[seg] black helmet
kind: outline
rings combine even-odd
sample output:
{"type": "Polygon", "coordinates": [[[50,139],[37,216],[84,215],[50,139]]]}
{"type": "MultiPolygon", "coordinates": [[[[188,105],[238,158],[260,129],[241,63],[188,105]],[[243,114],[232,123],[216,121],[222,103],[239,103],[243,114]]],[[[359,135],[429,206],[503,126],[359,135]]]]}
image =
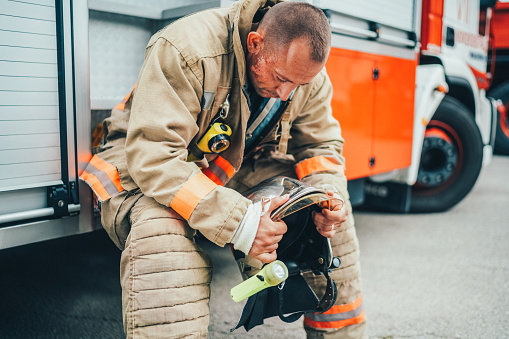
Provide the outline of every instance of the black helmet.
{"type": "MultiPolygon", "coordinates": [[[[283,262],[288,270],[288,278],[279,285],[267,288],[251,296],[245,305],[239,322],[233,330],[243,325],[247,331],[256,326],[262,324],[264,319],[278,315],[284,322],[293,322],[300,318],[304,313],[324,312],[330,309],[335,303],[337,296],[336,284],[328,274],[331,269],[339,267],[340,263],[339,258],[333,257],[330,240],[319,234],[312,218],[312,212],[339,203],[343,202],[339,197],[328,195],[326,191],[307,185],[300,181],[292,178],[280,176],[266,180],[244,194],[254,203],[288,194],[290,199],[272,212],[271,219],[276,220],[283,220],[287,226],[287,231],[283,236],[276,251],[278,260],[283,262]],[[327,280],[327,286],[324,294],[320,296],[310,287],[303,275],[306,271],[327,280]]],[[[233,253],[241,271],[242,276],[245,280],[258,273],[263,268],[263,263],[232,247],[233,253]]]]}

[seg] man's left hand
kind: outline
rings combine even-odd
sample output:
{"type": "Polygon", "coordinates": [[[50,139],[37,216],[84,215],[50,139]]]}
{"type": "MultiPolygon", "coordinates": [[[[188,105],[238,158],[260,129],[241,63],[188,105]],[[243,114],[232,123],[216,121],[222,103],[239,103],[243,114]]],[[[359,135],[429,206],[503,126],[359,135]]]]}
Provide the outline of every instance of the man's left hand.
{"type": "MultiPolygon", "coordinates": [[[[346,205],[342,203],[336,203],[338,204],[332,205],[331,209],[325,208],[322,209],[321,213],[313,212],[313,219],[319,233],[323,236],[327,238],[332,238],[335,234],[337,229],[346,221],[347,211],[346,205]]],[[[334,194],[331,192],[326,192],[331,196],[334,194]]]]}

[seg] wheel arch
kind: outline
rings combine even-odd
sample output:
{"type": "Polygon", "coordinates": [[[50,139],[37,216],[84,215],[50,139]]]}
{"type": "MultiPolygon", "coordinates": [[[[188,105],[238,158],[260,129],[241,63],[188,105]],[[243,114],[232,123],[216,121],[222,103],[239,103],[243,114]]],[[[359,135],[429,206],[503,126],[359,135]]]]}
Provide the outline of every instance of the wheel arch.
{"type": "Polygon", "coordinates": [[[444,69],[446,80],[449,87],[448,95],[459,101],[466,106],[474,117],[479,110],[479,89],[476,82],[475,77],[466,63],[456,58],[454,58],[444,55],[435,56],[427,55],[423,55],[420,59],[420,64],[440,64],[444,69]]]}
{"type": "Polygon", "coordinates": [[[446,80],[449,86],[449,90],[448,95],[454,98],[466,106],[473,117],[475,117],[476,107],[476,102],[473,90],[468,81],[464,78],[457,76],[446,76],[446,80]]]}

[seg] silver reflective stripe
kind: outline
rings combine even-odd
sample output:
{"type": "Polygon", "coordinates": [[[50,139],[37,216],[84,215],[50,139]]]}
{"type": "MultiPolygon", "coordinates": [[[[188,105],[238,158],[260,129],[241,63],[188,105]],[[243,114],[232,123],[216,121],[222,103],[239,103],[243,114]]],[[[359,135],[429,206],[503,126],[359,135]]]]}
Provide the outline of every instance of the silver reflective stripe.
{"type": "Polygon", "coordinates": [[[362,303],[359,307],[351,311],[333,314],[313,313],[306,314],[305,317],[314,321],[323,322],[330,322],[343,320],[350,319],[354,318],[360,315],[363,310],[363,305],[362,303]]]}
{"type": "Polygon", "coordinates": [[[109,195],[112,197],[118,194],[119,194],[119,192],[117,188],[113,182],[105,172],[98,169],[96,167],[89,163],[86,168],[85,171],[90,174],[92,174],[97,177],[97,178],[109,195]]]}
{"type": "Polygon", "coordinates": [[[277,99],[273,98],[270,98],[263,110],[262,111],[249,127],[246,132],[247,135],[252,135],[254,131],[260,124],[264,119],[270,111],[277,99]]]}
{"type": "Polygon", "coordinates": [[[203,95],[203,100],[202,109],[204,110],[209,110],[214,100],[216,93],[216,92],[209,91],[205,91],[203,95]]]}
{"type": "Polygon", "coordinates": [[[226,184],[230,179],[225,171],[219,166],[214,162],[212,162],[209,166],[209,170],[217,176],[223,184],[223,185],[227,185],[226,184]]]}

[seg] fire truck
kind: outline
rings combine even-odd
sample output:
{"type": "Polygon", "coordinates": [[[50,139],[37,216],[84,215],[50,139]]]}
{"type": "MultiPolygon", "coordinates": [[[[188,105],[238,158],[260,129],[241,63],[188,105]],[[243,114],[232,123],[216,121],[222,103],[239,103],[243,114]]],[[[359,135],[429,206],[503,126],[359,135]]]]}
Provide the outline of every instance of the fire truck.
{"type": "Polygon", "coordinates": [[[474,185],[482,167],[490,162],[493,146],[496,103],[485,96],[490,75],[487,71],[487,61],[489,37],[489,23],[495,2],[460,0],[423,0],[422,2],[396,1],[317,1],[318,6],[330,10],[333,45],[327,66],[334,87],[333,108],[334,115],[341,124],[345,142],[346,172],[351,193],[360,200],[351,202],[373,208],[392,211],[433,212],[446,210],[462,200],[474,185]]]}
{"type": "MultiPolygon", "coordinates": [[[[334,117],[340,122],[345,143],[346,170],[353,206],[403,212],[438,212],[454,206],[471,190],[483,166],[489,163],[495,139],[496,101],[485,96],[490,76],[487,66],[490,21],[495,3],[478,0],[341,0],[308,0],[324,10],[329,19],[332,32],[332,47],[326,67],[334,88],[332,103],[334,117]]],[[[61,0],[33,0],[29,1],[5,1],[0,8],[0,171],[0,249],[91,231],[100,227],[90,189],[77,179],[92,155],[91,133],[131,89],[135,83],[144,58],[144,49],[151,35],[161,28],[184,15],[214,7],[231,5],[233,1],[218,0],[154,1],[111,0],[65,1],[61,0]]]]}

